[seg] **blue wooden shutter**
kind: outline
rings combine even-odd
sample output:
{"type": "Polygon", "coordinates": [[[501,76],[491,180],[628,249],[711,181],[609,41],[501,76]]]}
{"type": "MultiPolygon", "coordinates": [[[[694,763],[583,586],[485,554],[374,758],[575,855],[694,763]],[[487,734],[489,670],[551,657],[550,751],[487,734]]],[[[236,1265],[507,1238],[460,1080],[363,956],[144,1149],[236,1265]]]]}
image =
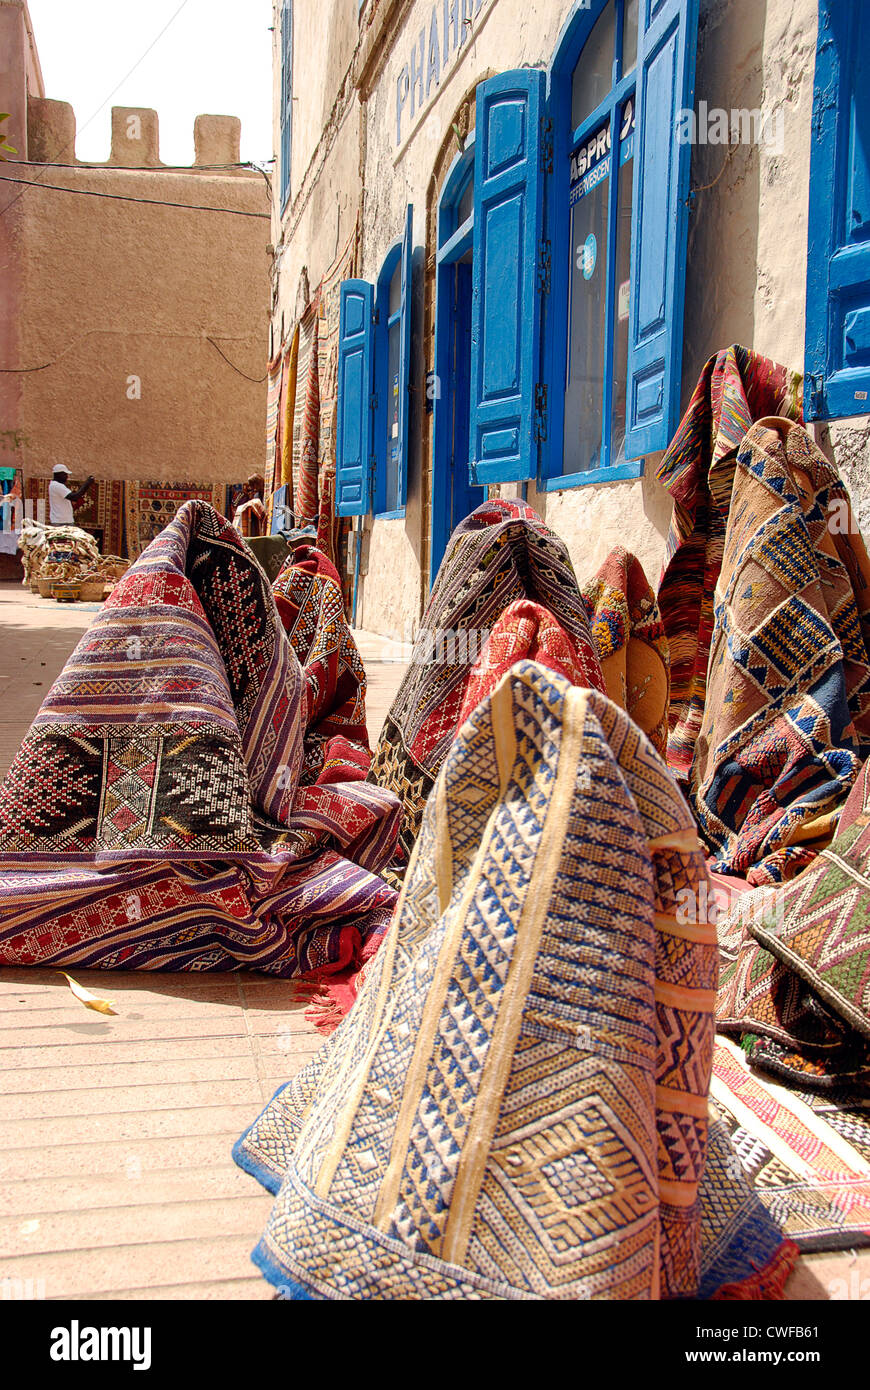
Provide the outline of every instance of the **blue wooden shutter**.
{"type": "Polygon", "coordinates": [[[340,303],[336,443],[336,514],[340,516],[366,515],[370,505],[370,464],[372,417],[371,407],[373,352],[373,309],[374,287],[367,281],[350,279],[340,285],[340,303]]]}
{"type": "Polygon", "coordinates": [[[808,253],[805,416],[809,420],[842,418],[870,413],[870,88],[866,71],[870,50],[870,6],[860,0],[820,0],[813,112],[808,253]]]}
{"type": "Polygon", "coordinates": [[[629,460],[666,447],[678,424],[681,382],[688,196],[692,145],[677,142],[678,112],[693,108],[698,0],[643,0],[638,50],[637,116],[633,194],[626,451],[629,460]]]}
{"type": "Polygon", "coordinates": [[[542,213],[542,118],[544,110],[544,74],[536,69],[523,69],[497,75],[477,87],[474,182],[474,244],[469,451],[472,483],[484,484],[533,478],[537,470],[534,411],[539,358],[540,297],[537,272],[542,213]]]}
{"type": "Polygon", "coordinates": [[[412,308],[413,204],[407,206],[401,253],[401,308],[399,358],[398,457],[398,507],[406,506],[409,445],[410,401],[410,365],[412,308]]]}

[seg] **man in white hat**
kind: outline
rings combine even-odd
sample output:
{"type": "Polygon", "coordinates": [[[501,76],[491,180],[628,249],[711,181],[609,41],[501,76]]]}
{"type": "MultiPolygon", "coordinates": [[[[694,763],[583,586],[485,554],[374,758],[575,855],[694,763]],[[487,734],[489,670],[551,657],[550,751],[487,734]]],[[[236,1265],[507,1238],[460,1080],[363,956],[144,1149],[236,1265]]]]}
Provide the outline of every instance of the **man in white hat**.
{"type": "Polygon", "coordinates": [[[67,486],[69,475],[67,467],[59,464],[54,466],[52,480],[49,486],[49,521],[52,526],[69,525],[75,524],[74,507],[86,494],[94,482],[92,475],[74,492],[67,486]]]}

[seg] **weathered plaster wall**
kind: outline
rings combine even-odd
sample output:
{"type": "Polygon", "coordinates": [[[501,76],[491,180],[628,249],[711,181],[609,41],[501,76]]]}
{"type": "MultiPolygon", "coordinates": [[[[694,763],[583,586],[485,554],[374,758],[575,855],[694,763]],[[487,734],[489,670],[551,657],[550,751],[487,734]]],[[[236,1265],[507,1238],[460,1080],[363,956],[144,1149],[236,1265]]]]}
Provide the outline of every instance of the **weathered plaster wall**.
{"type": "MultiPolygon", "coordinates": [[[[706,358],[733,341],[752,346],[799,371],[803,369],[810,142],[817,0],[701,0],[696,97],[712,106],[782,111],[783,150],[760,146],[695,146],[691,180],[695,192],[690,220],[682,391],[685,406],[706,358]]],[[[362,275],[375,279],[387,248],[400,230],[406,202],[414,203],[414,239],[425,255],[425,198],[434,163],[463,94],[485,73],[528,64],[547,66],[572,4],[565,0],[485,0],[463,47],[431,85],[421,113],[403,113],[402,144],[396,144],[396,79],[423,27],[428,35],[432,0],[369,0],[368,10],[390,15],[379,50],[367,51],[364,37],[355,60],[363,125],[357,144],[363,175],[362,275]]],[[[648,459],[643,480],[539,495],[530,483],[527,498],[566,540],[580,578],[588,576],[617,541],[630,546],[640,557],[654,585],[660,572],[671,509],[670,498],[653,478],[660,455],[648,459]]],[[[373,522],[357,618],[366,626],[401,638],[428,587],[419,581],[421,459],[411,448],[408,510],[405,519],[373,522]]],[[[870,524],[870,426],[859,420],[831,427],[830,446],[870,524]]],[[[280,301],[292,304],[300,266],[318,255],[322,231],[302,218],[284,260],[293,267],[290,285],[281,284],[280,301]]],[[[333,204],[347,194],[335,154],[323,166],[333,204]]],[[[414,386],[422,393],[425,343],[416,343],[414,386]]],[[[333,6],[323,25],[342,24],[343,6],[333,6]]],[[[305,101],[305,84],[295,89],[305,101]]]]}
{"type": "MultiPolygon", "coordinates": [[[[0,0],[0,110],[10,113],[4,127],[6,142],[16,150],[20,159],[29,156],[27,124],[28,96],[39,98],[44,94],[43,81],[26,3],[22,0],[0,0]]],[[[0,216],[0,364],[18,362],[21,298],[21,287],[18,272],[18,230],[12,216],[0,216]]],[[[12,466],[16,461],[21,424],[22,378],[0,372],[0,466],[12,466]]],[[[14,185],[0,185],[0,209],[19,191],[14,185]]]]}
{"type": "MultiPolygon", "coordinates": [[[[30,99],[28,163],[20,160],[3,167],[17,177],[34,181],[4,217],[14,244],[11,272],[18,300],[16,341],[6,346],[1,365],[35,369],[17,375],[17,426],[25,437],[15,456],[30,476],[49,476],[54,463],[64,462],[74,476],[172,481],[236,481],[263,462],[268,310],[269,198],[262,175],[248,171],[172,170],[160,167],[156,112],[116,107],[112,114],[112,154],[106,166],[47,167],[33,159],[74,162],[75,116],[65,103],[30,99]],[[184,210],[188,208],[228,209],[256,216],[184,210]]],[[[194,133],[199,164],[237,163],[240,125],[234,117],[200,116],[194,133]]]]}

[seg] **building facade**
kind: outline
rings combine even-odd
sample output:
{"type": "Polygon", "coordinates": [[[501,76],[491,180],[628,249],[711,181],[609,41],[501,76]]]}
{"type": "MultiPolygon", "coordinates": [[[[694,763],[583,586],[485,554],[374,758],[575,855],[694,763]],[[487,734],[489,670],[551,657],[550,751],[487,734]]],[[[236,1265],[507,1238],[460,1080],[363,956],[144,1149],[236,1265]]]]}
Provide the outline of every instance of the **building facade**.
{"type": "Polygon", "coordinates": [[[93,475],[121,508],[135,503],[137,484],[168,484],[167,509],[188,487],[208,491],[225,506],[226,487],[262,467],[269,295],[269,189],[263,173],[240,165],[240,123],[235,117],[203,115],[195,123],[195,165],[174,169],[161,164],[157,113],[149,109],[113,108],[111,158],[101,166],[75,159],[76,117],[69,104],[46,98],[26,3],[4,0],[0,4],[0,109],[10,112],[6,138],[17,151],[0,169],[0,468],[20,470],[32,496],[40,495],[54,465],[64,463],[75,481],[93,475]]]}
{"type": "Polygon", "coordinates": [[[352,280],[342,291],[336,390],[337,510],[352,519],[345,565],[354,572],[356,624],[402,639],[415,629],[452,527],[487,495],[524,496],[568,545],[581,582],[618,542],[635,551],[656,584],[673,503],[654,475],[707,358],[735,342],[789,367],[820,444],[832,453],[861,514],[870,502],[868,175],[870,109],[856,63],[870,59],[870,17],[860,0],[388,0],[339,0],[316,7],[278,0],[275,7],[275,171],[272,351],[289,350],[299,318],[350,236],[357,236],[352,280]]]}

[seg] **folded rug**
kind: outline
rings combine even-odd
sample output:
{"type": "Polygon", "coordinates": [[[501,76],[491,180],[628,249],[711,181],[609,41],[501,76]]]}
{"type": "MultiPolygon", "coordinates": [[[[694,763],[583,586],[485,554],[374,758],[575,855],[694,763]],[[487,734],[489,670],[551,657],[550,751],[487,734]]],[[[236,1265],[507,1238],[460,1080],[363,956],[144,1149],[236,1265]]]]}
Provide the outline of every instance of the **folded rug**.
{"type": "Polygon", "coordinates": [[[302,666],[307,692],[307,724],[304,761],[301,776],[302,784],[337,780],[336,771],[343,780],[364,779],[371,763],[365,705],[367,682],[362,660],[347,621],[340,579],[333,563],[314,546],[297,545],[272,586],[275,603],[292,646],[302,666]]]}
{"type": "MultiPolygon", "coordinates": [[[[857,1248],[870,1244],[870,1118],[865,1107],[850,1105],[837,1096],[793,1090],[753,1073],[740,1047],[720,1036],[716,1041],[711,1089],[711,1117],[724,1127],[730,1141],[718,1179],[715,1157],[705,1178],[703,1198],[704,1223],[723,1232],[734,1217],[734,1200],[741,1183],[727,1183],[729,1164],[741,1171],[733,1173],[751,1186],[753,1198],[738,1199],[743,1210],[751,1199],[767,1213],[767,1226],[756,1210],[744,1231],[755,1248],[755,1259],[778,1238],[785,1238],[803,1252],[857,1248]]],[[[705,1256],[722,1239],[705,1239],[705,1256]]],[[[735,1242],[729,1242],[730,1259],[735,1255],[735,1242]]]]}
{"type": "Polygon", "coordinates": [[[188,502],[119,583],[54,683],[0,790],[0,960],[11,964],[72,963],[109,968],[234,969],[246,966],[284,975],[349,967],[386,928],[396,896],[376,875],[393,851],[400,807],[390,793],[360,781],[342,780],[340,768],[313,787],[299,784],[306,751],[308,688],[262,572],[233,528],[205,502],[188,502]]]}
{"type": "MultiPolygon", "coordinates": [[[[515,499],[484,502],[454,530],[425,611],[408,670],[384,724],[374,757],[369,779],[392,790],[402,802],[403,813],[399,839],[399,866],[403,869],[418,834],[424,805],[443,761],[457,731],[473,669],[496,625],[516,599],[528,599],[548,611],[571,641],[579,671],[585,675],[584,684],[603,691],[604,683],[582,599],[565,545],[525,502],[515,499]]],[[[519,649],[519,629],[513,641],[513,658],[541,656],[539,648],[519,649]]],[[[503,623],[497,644],[512,645],[503,623]]]]}
{"type": "Polygon", "coordinates": [[[753,1063],[796,1087],[859,1096],[870,1094],[870,764],[865,764],[842,812],[837,836],[808,869],[775,894],[762,889],[742,900],[720,925],[723,964],[718,1009],[719,1028],[740,1038],[753,1063]]]}
{"type": "Polygon", "coordinates": [[[639,560],[622,547],[616,547],[607,557],[594,578],[581,587],[593,637],[599,653],[608,696],[623,708],[647,735],[659,753],[666,755],[668,731],[670,649],[657,602],[639,560]]]}
{"type": "Polygon", "coordinates": [[[236,1147],[236,1160],[278,1196],[254,1261],[289,1296],[324,1298],[638,1298],[696,1295],[701,1267],[699,1184],[704,1170],[717,960],[714,928],[677,922],[676,892],[705,882],[704,862],[690,813],[649,741],[605,695],[574,686],[535,663],[521,662],[462,725],[429,799],[395,919],[354,1009],[309,1065],[277,1095],[236,1147]]]}
{"type": "Polygon", "coordinates": [[[721,565],[737,448],[754,421],[773,414],[803,421],[799,398],[800,376],[744,347],[735,344],[713,356],[705,365],[677,433],[664,456],[655,476],[675,499],[668,543],[666,564],[658,592],[658,601],[670,649],[669,766],[681,780],[687,778],[703,714],[714,609],[714,595],[721,565]]]}
{"type": "Polygon", "coordinates": [[[870,750],[870,561],[857,527],[852,530],[848,496],[836,472],[800,425],[770,418],[753,425],[738,450],[716,607],[705,705],[691,769],[691,801],[704,836],[716,854],[716,870],[745,876],[754,884],[781,882],[809,862],[834,831],[836,816],[870,750]]]}

